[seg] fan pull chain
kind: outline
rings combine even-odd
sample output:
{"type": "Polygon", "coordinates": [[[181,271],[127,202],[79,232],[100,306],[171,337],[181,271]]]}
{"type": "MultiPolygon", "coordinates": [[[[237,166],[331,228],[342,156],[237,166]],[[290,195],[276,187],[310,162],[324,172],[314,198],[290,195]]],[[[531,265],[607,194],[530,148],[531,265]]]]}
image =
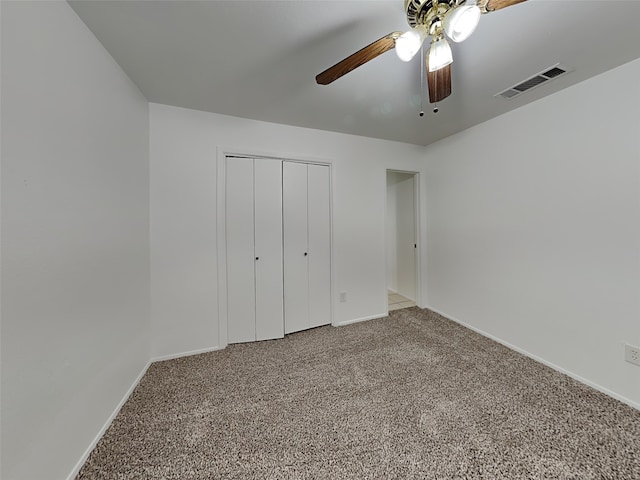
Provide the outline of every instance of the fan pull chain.
{"type": "Polygon", "coordinates": [[[426,66],[426,58],[424,54],[424,44],[421,47],[420,61],[419,63],[421,75],[421,79],[420,102],[420,109],[419,116],[422,117],[424,116],[424,107],[423,109],[425,92],[424,89],[424,81],[426,66]]]}

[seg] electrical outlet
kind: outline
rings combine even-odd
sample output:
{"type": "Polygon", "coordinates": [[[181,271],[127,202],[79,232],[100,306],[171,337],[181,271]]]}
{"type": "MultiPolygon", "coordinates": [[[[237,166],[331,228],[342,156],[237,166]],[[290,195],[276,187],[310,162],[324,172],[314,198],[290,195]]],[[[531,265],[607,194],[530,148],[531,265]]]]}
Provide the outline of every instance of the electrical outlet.
{"type": "Polygon", "coordinates": [[[340,292],[340,302],[346,302],[347,300],[347,293],[345,292],[340,292]]]}
{"type": "Polygon", "coordinates": [[[640,347],[637,347],[627,344],[625,346],[625,360],[633,364],[640,366],[640,347]]]}

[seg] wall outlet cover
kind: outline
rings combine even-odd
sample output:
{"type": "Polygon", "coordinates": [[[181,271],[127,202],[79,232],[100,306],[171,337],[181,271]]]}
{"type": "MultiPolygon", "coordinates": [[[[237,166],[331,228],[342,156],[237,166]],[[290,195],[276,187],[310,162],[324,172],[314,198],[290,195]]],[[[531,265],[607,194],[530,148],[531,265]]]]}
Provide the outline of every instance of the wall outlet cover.
{"type": "Polygon", "coordinates": [[[640,347],[633,346],[626,343],[625,348],[625,360],[633,364],[640,366],[640,347]]]}

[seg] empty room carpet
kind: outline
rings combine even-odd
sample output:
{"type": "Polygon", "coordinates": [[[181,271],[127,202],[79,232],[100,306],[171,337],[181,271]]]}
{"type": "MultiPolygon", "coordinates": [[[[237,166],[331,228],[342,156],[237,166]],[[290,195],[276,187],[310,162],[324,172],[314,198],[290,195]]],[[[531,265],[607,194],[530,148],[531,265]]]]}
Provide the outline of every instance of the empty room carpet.
{"type": "Polygon", "coordinates": [[[324,327],[287,336],[281,340],[232,345],[225,350],[152,364],[147,372],[81,470],[79,479],[312,479],[587,479],[640,480],[640,412],[434,313],[414,307],[392,312],[389,317],[338,328],[324,327]]]}

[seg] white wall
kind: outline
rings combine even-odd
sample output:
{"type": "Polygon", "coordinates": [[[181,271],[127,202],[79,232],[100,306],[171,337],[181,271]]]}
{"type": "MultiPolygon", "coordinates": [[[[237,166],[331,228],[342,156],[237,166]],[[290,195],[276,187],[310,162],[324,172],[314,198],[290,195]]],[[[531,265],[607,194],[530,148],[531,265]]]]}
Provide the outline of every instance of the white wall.
{"type": "Polygon", "coordinates": [[[65,2],[2,2],[2,186],[2,360],[2,479],[66,479],[149,360],[148,163],[148,103],[65,2]]]}
{"type": "Polygon", "coordinates": [[[416,300],[416,268],[414,244],[416,240],[415,229],[415,223],[414,174],[398,172],[387,172],[387,266],[388,288],[412,300],[416,300]]]}
{"type": "Polygon", "coordinates": [[[423,148],[399,143],[267,123],[166,106],[150,104],[151,165],[151,227],[152,357],[160,357],[218,347],[216,224],[216,147],[230,147],[238,153],[273,155],[293,159],[314,159],[332,162],[333,166],[334,313],[336,323],[385,315],[387,310],[385,267],[385,236],[386,168],[416,171],[424,169],[423,148]],[[347,303],[337,302],[338,292],[347,292],[347,303]]]}
{"type": "Polygon", "coordinates": [[[624,361],[622,342],[640,345],[640,87],[640,59],[434,144],[427,149],[428,266],[426,270],[428,306],[527,352],[633,404],[640,405],[640,368],[624,361]]]}

